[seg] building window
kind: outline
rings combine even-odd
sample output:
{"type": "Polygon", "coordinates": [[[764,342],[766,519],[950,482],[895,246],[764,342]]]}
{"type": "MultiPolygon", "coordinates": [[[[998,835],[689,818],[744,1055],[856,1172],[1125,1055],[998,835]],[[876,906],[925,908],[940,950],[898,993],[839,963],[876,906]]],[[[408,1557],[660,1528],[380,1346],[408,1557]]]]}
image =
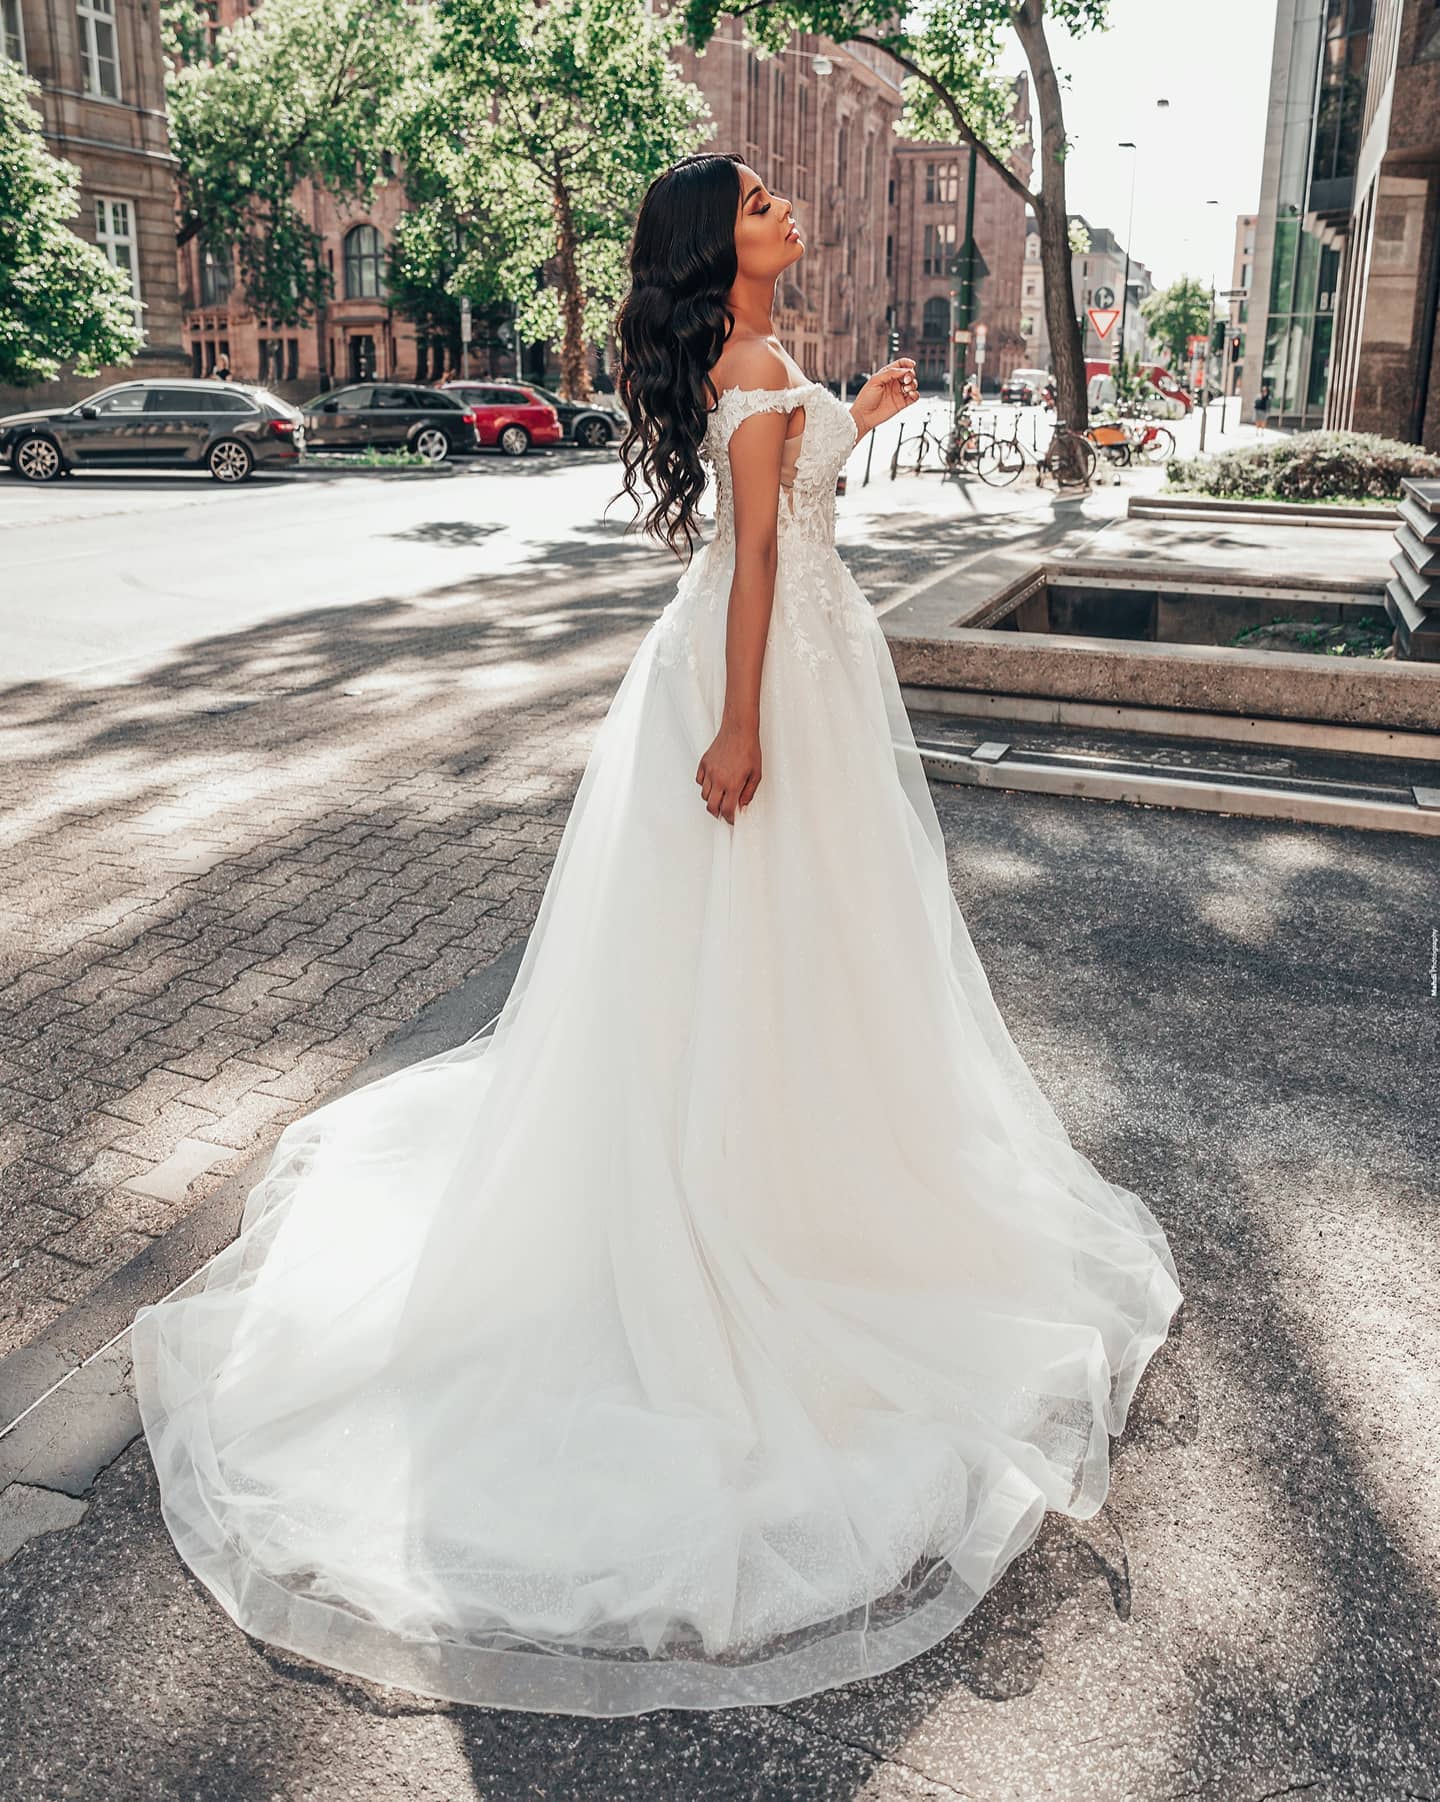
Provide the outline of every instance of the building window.
{"type": "Polygon", "coordinates": [[[202,251],[200,278],[200,297],[202,307],[216,307],[226,303],[230,295],[233,283],[233,274],[228,252],[222,251],[217,253],[208,248],[202,251]]]}
{"type": "Polygon", "coordinates": [[[82,72],[85,90],[91,97],[119,100],[120,88],[115,16],[115,0],[78,0],[77,7],[82,72]]]}
{"type": "Polygon", "coordinates": [[[0,0],[0,55],[21,68],[25,68],[25,54],[23,24],[19,0],[0,0]]]}
{"type": "Polygon", "coordinates": [[[849,123],[840,125],[837,132],[836,142],[835,180],[843,195],[847,178],[848,168],[849,123]]]}
{"type": "Polygon", "coordinates": [[[956,204],[959,197],[959,162],[941,164],[927,161],[925,183],[925,204],[956,204]]]}
{"type": "Polygon", "coordinates": [[[134,214],[131,201],[97,196],[94,203],[95,233],[97,243],[114,266],[124,272],[128,279],[134,303],[133,313],[135,329],[139,332],[142,328],[137,248],[134,227],[134,214]]]}
{"type": "Polygon", "coordinates": [[[346,299],[379,298],[382,294],[382,242],[379,231],[372,225],[357,225],[347,233],[344,240],[344,283],[346,299]]]}
{"type": "Polygon", "coordinates": [[[922,317],[922,337],[926,340],[944,340],[948,338],[950,317],[950,308],[947,300],[939,296],[933,296],[925,300],[922,317]]]}
{"type": "Polygon", "coordinates": [[[808,201],[811,197],[810,139],[810,85],[802,81],[799,85],[797,97],[797,162],[795,182],[797,199],[808,201]]]}
{"type": "Polygon", "coordinates": [[[929,276],[949,274],[949,263],[955,254],[957,233],[957,227],[955,221],[947,221],[942,224],[926,223],[924,230],[922,260],[922,274],[929,276]]]}

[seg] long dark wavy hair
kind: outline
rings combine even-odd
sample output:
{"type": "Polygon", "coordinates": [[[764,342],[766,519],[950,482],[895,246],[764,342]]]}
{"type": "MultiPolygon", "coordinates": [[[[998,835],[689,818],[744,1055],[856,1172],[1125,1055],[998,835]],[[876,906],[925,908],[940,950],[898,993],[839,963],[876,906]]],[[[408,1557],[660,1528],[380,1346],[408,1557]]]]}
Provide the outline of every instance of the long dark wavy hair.
{"type": "Polygon", "coordinates": [[[651,503],[640,523],[643,530],[679,554],[682,537],[688,562],[697,536],[696,509],[707,479],[698,453],[710,409],[719,399],[709,373],[735,325],[726,299],[738,273],[734,239],[743,158],[736,153],[704,153],[684,157],[652,181],[640,206],[629,251],[631,286],[617,313],[614,328],[619,347],[615,389],[631,421],[619,448],[624,467],[623,490],[641,512],[648,497],[651,503]]]}

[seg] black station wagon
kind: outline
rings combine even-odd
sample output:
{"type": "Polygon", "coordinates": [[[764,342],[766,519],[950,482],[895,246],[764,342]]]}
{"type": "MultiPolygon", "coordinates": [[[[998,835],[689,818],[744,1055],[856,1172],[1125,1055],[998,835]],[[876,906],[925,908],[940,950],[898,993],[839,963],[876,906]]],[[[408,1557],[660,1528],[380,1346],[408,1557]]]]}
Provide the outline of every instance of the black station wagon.
{"type": "Polygon", "coordinates": [[[218,482],[241,482],[261,467],[294,467],[304,450],[304,428],[300,412],[261,387],[212,380],[146,379],[109,387],[73,405],[0,417],[0,458],[7,459],[13,472],[31,482],[48,482],[73,471],[113,468],[205,468],[218,482]]]}

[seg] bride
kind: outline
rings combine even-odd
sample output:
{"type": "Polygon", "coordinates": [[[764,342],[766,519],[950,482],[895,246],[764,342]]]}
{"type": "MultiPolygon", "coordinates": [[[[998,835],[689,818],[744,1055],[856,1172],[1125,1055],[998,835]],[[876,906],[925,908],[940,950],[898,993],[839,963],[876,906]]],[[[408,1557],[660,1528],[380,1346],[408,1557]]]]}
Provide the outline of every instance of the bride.
{"type": "Polygon", "coordinates": [[[682,159],[648,188],[630,247],[632,286],[618,317],[625,491],[652,490],[647,532],[693,550],[697,503],[714,474],[716,523],[638,648],[595,739],[512,992],[493,1029],[322,1106],[284,1131],[234,1242],[182,1289],[134,1319],[135,1380],[168,1528],[185,1562],[247,1633],[334,1668],[462,1703],[596,1715],[778,1703],[896,1667],[948,1636],[1036,1534],[1048,1509],[1090,1517],[1108,1492],[1110,1443],[1181,1299],[1167,1239],[1139,1197],[1107,1181],[1072,1144],[1006,1031],[949,884],[944,843],[882,630],[833,545],[835,480],[858,438],[916,399],[913,362],[886,364],[847,407],[779,348],[769,315],[777,275],[805,252],[790,206],[734,155],[682,159]]]}

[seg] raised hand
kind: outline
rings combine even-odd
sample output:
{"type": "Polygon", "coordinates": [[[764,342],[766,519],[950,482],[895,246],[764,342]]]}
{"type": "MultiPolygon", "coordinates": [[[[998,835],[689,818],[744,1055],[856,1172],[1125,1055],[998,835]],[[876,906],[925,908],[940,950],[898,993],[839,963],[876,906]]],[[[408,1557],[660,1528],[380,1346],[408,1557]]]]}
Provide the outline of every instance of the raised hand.
{"type": "Polygon", "coordinates": [[[918,399],[918,385],[914,358],[902,357],[889,362],[871,376],[856,396],[851,406],[863,428],[867,430],[884,423],[918,399]]]}

